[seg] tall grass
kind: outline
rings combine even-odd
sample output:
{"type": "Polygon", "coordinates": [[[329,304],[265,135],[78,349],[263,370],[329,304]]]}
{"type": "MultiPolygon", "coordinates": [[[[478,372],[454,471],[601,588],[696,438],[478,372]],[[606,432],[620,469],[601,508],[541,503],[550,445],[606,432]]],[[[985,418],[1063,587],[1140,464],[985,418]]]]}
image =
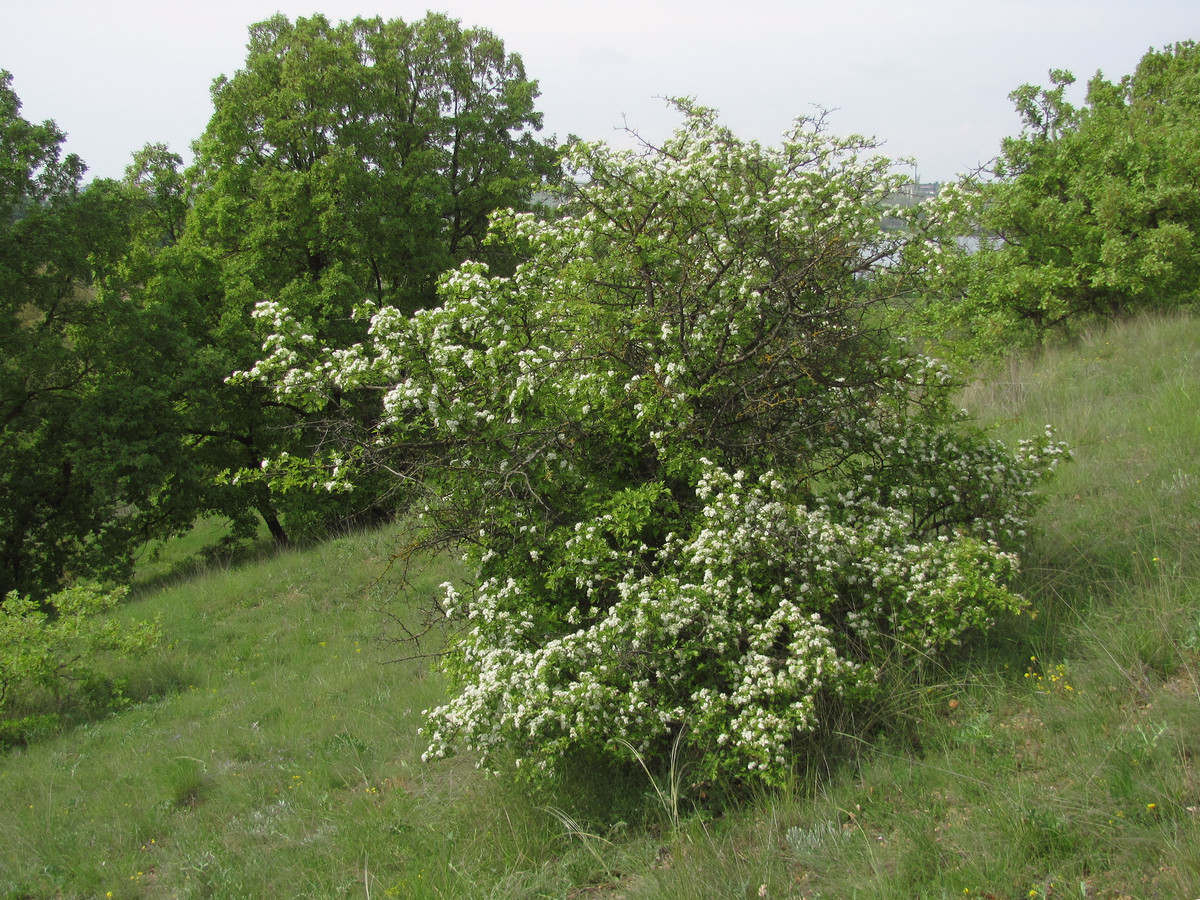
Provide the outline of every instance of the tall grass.
{"type": "Polygon", "coordinates": [[[556,784],[536,791],[511,777],[485,778],[468,758],[423,764],[420,711],[444,698],[446,687],[427,660],[397,662],[389,622],[414,617],[424,595],[456,572],[440,559],[409,585],[387,563],[401,536],[387,529],[189,575],[155,579],[122,614],[142,618],[161,614],[166,648],[117,672],[135,702],[113,715],[8,752],[0,761],[0,898],[374,897],[1172,898],[1200,896],[1200,455],[1200,323],[1188,318],[1144,318],[1006,363],[964,393],[963,404],[1008,441],[1054,424],[1076,453],[1051,488],[1021,579],[1034,612],[1005,622],[954,657],[906,674],[870,720],[830,720],[831,737],[798,756],[793,787],[718,810],[691,792],[684,761],[672,772],[611,772],[583,761],[556,784]]]}

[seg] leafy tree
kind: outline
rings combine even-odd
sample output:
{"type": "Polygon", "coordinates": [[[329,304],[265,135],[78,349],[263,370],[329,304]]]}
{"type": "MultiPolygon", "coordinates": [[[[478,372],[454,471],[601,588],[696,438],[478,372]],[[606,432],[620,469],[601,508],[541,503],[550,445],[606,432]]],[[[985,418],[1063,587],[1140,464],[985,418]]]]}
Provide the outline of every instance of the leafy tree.
{"type": "Polygon", "coordinates": [[[0,596],[14,590],[40,600],[73,576],[121,577],[129,569],[131,548],[146,538],[155,517],[155,497],[174,462],[170,428],[163,425],[158,397],[148,380],[160,355],[142,311],[116,287],[123,281],[121,266],[137,228],[135,211],[122,185],[105,180],[80,188],[84,165],[75,155],[61,155],[63,136],[52,121],[36,125],[23,120],[9,74],[1,74],[0,85],[0,596]]]}
{"type": "Polygon", "coordinates": [[[1051,88],[1023,85],[1010,95],[1024,123],[1020,136],[1005,139],[991,178],[974,177],[950,187],[929,214],[941,227],[943,298],[932,307],[934,329],[973,339],[977,348],[1000,349],[1015,340],[1033,340],[1056,327],[1147,308],[1163,308],[1194,302],[1200,278],[1200,197],[1196,174],[1200,169],[1200,48],[1187,42],[1146,54],[1133,74],[1114,84],[1098,73],[1088,84],[1084,106],[1074,107],[1064,95],[1074,76],[1064,71],[1050,72],[1051,88]],[[978,252],[965,253],[954,240],[965,232],[982,239],[978,252]]]}
{"type": "Polygon", "coordinates": [[[680,101],[686,122],[668,142],[636,152],[580,143],[570,152],[578,186],[560,218],[511,213],[497,219],[495,239],[522,247],[524,260],[509,276],[470,261],[442,279],[439,306],[418,312],[382,307],[371,314],[368,341],[303,364],[319,347],[280,299],[258,311],[274,327],[265,361],[245,376],[270,380],[281,399],[317,409],[336,393],[371,386],[385,390],[384,417],[370,446],[335,448],[317,473],[310,460],[276,459],[278,477],[307,477],[336,491],[374,464],[428,488],[425,542],[462,548],[477,566],[477,577],[462,591],[447,585],[441,611],[460,628],[446,659],[458,692],[430,716],[431,757],[465,746],[490,755],[509,747],[519,763],[551,768],[578,752],[665,759],[678,738],[710,776],[776,780],[786,771],[792,740],[817,728],[826,704],[869,698],[888,660],[934,652],[1023,602],[1006,588],[1035,484],[1065,452],[1047,436],[1010,451],[966,426],[952,405],[954,385],[939,365],[907,353],[887,332],[886,304],[917,284],[899,253],[915,232],[881,230],[882,204],[901,184],[867,140],[831,138],[818,121],[799,121],[778,150],[739,141],[706,109],[680,101]]]}
{"type": "MultiPolygon", "coordinates": [[[[133,162],[126,168],[125,183],[139,213],[138,246],[145,253],[129,255],[139,260],[157,249],[173,246],[181,240],[191,200],[190,188],[183,170],[183,159],[164,144],[149,144],[133,154],[133,162]]],[[[132,284],[138,283],[145,275],[140,273],[130,279],[132,284]]]]}
{"type": "Polygon", "coordinates": [[[243,509],[258,509],[280,541],[287,538],[279,514],[285,504],[293,525],[309,517],[348,517],[378,504],[390,491],[386,485],[366,485],[338,498],[297,491],[285,497],[250,476],[270,454],[303,453],[329,439],[322,431],[330,423],[368,425],[378,415],[378,397],[367,393],[331,395],[326,409],[302,413],[255,385],[224,383],[228,373],[254,364],[262,346],[249,313],[263,300],[283,300],[323,348],[348,347],[365,336],[352,311],[364,303],[413,310],[433,302],[437,275],[467,258],[501,259],[482,243],[488,216],[496,207],[526,204],[534,188],[558,171],[554,150],[533,137],[542,120],[534,107],[536,83],[527,79],[520,59],[487,30],[465,29],[447,16],[431,14],[417,23],[369,18],[333,24],[321,16],[290,21],[281,14],[252,27],[245,68],[213,85],[214,114],[198,146],[194,201],[181,245],[165,256],[158,286],[195,310],[193,336],[199,356],[187,394],[191,430],[214,466],[237,479],[243,509]]]}

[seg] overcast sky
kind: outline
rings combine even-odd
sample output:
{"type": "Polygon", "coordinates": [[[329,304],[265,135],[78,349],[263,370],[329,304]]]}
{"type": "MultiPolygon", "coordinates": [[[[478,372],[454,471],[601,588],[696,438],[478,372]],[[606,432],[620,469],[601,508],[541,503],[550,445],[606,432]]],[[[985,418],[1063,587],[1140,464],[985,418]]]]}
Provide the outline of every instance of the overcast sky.
{"type": "Polygon", "coordinates": [[[1001,138],[1020,129],[1007,94],[1021,83],[1046,84],[1049,68],[1070,68],[1083,82],[1098,70],[1114,80],[1130,72],[1148,48],[1200,37],[1200,3],[1195,0],[637,0],[431,0],[169,0],[0,0],[0,67],[10,71],[27,120],[54,119],[95,176],[120,177],[133,151],[149,142],[164,142],[186,157],[211,116],[210,85],[219,74],[231,75],[244,63],[247,26],[280,11],[293,18],[320,12],[335,20],[363,15],[416,20],[429,8],[451,14],[466,25],[488,27],[524,59],[528,76],[539,80],[546,134],[618,141],[624,123],[654,140],[668,133],[678,120],[659,97],[687,94],[721,111],[723,120],[742,136],[774,144],[792,119],[820,107],[833,110],[832,131],[870,134],[883,141],[887,155],[915,157],[921,181],[946,180],[995,156],[1001,138]]]}

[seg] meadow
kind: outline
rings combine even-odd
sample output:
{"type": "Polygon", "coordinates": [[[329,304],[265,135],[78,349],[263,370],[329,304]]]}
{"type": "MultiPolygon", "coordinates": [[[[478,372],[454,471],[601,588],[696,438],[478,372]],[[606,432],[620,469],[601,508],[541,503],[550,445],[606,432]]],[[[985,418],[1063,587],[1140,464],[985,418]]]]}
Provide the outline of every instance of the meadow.
{"type": "Polygon", "coordinates": [[[440,583],[459,575],[452,560],[437,558],[407,572],[391,558],[404,539],[402,526],[345,536],[314,546],[242,559],[199,555],[187,544],[146,565],[122,617],[160,619],[164,642],[153,655],[111,669],[122,694],[106,714],[64,716],[0,754],[0,898],[335,898],[339,897],[584,898],[1175,898],[1200,896],[1200,322],[1181,315],[1136,318],[1000,362],[963,392],[962,405],[1003,439],[1014,441],[1052,423],[1074,451],[1051,485],[1023,564],[1020,587],[1032,606],[942,659],[909,672],[870,715],[827,722],[827,732],[798,754],[789,788],[720,801],[692,791],[686,765],[661,773],[580,770],[543,786],[480,772],[470,757],[423,763],[422,711],[444,700],[447,688],[434,663],[397,641],[440,583]]]}

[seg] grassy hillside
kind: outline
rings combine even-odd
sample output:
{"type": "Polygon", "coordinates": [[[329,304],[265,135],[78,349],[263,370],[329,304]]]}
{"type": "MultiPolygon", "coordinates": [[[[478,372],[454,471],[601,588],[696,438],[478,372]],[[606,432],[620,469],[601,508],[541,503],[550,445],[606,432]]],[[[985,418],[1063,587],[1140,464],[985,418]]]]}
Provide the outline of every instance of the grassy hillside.
{"type": "Polygon", "coordinates": [[[1001,367],[965,393],[963,404],[1007,440],[1030,434],[1051,422],[1074,447],[1076,460],[1059,472],[1026,560],[1022,586],[1034,608],[942,664],[913,674],[912,686],[891,696],[872,731],[859,725],[828,745],[835,751],[799,766],[792,791],[750,799],[734,813],[672,808],[672,783],[635,773],[621,780],[587,770],[543,793],[508,778],[485,778],[468,759],[421,763],[420,712],[445,694],[427,659],[391,663],[402,651],[388,640],[451,569],[439,562],[406,591],[387,562],[400,536],[382,531],[145,587],[124,615],[161,617],[167,644],[159,654],[120,671],[133,702],[117,713],[5,753],[0,766],[0,898],[367,897],[1175,898],[1200,896],[1200,367],[1200,321],[1174,318],[1137,320],[1001,367]]]}

